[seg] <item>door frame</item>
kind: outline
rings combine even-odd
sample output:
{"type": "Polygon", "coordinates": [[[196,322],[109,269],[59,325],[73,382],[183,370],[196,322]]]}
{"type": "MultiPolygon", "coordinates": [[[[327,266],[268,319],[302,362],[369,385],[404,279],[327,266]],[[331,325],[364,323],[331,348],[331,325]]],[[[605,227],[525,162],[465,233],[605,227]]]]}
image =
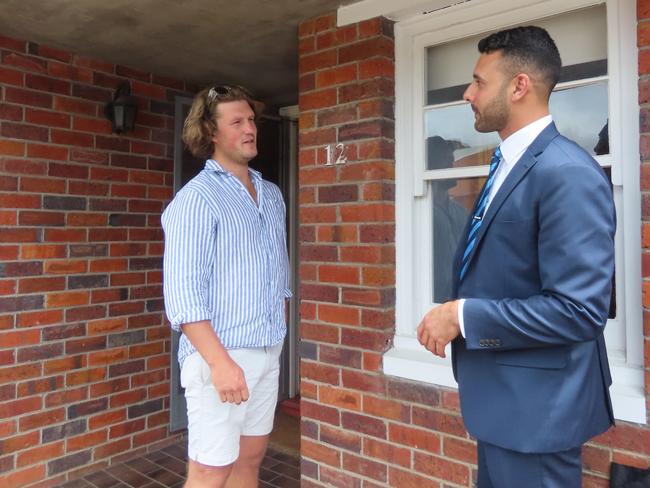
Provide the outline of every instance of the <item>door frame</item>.
{"type": "MultiPolygon", "coordinates": [[[[280,394],[292,398],[299,394],[300,379],[299,371],[299,277],[298,234],[298,166],[297,162],[298,142],[297,120],[298,116],[298,106],[280,108],[282,123],[281,149],[282,157],[280,170],[284,188],[281,189],[286,196],[287,208],[287,237],[290,262],[290,282],[293,295],[289,303],[289,312],[285,345],[281,362],[281,368],[288,373],[281,376],[280,394]]],[[[170,390],[170,433],[187,428],[186,400],[180,382],[180,368],[177,355],[180,332],[172,331],[170,357],[171,367],[170,390]]],[[[191,97],[175,96],[174,124],[173,195],[182,187],[183,144],[181,138],[186,112],[194,101],[191,97]]]]}
{"type": "Polygon", "coordinates": [[[300,342],[299,327],[300,318],[299,313],[300,282],[299,277],[299,241],[298,237],[299,225],[299,214],[298,203],[299,199],[298,176],[298,129],[299,107],[295,105],[279,108],[279,114],[283,121],[282,140],[282,161],[281,171],[286,172],[285,188],[282,189],[286,196],[287,208],[287,241],[290,264],[290,285],[292,292],[292,297],[289,302],[289,309],[285,347],[283,353],[287,358],[284,363],[288,369],[287,388],[288,398],[293,398],[300,394],[299,347],[300,342]]]}
{"type": "MultiPolygon", "coordinates": [[[[178,347],[180,336],[180,332],[171,330],[171,349],[170,353],[171,365],[170,392],[170,432],[178,431],[187,427],[187,413],[186,402],[183,390],[180,384],[180,367],[178,363],[178,347]]],[[[191,106],[193,99],[189,97],[179,96],[175,96],[174,121],[174,148],[173,171],[173,194],[175,195],[181,186],[182,174],[183,145],[181,139],[183,123],[185,118],[184,113],[185,108],[191,106]]]]}

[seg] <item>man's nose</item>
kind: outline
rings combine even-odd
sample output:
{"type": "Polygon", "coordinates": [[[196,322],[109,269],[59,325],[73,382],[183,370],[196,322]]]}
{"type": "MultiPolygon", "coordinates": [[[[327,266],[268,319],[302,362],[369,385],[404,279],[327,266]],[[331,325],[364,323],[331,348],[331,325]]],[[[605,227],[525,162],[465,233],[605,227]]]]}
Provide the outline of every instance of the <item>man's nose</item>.
{"type": "Polygon", "coordinates": [[[471,89],[472,85],[470,83],[466,89],[463,94],[463,99],[466,101],[470,102],[471,94],[471,89]]]}
{"type": "Polygon", "coordinates": [[[254,121],[250,120],[246,122],[245,127],[245,131],[248,133],[255,132],[256,130],[256,125],[254,121]]]}

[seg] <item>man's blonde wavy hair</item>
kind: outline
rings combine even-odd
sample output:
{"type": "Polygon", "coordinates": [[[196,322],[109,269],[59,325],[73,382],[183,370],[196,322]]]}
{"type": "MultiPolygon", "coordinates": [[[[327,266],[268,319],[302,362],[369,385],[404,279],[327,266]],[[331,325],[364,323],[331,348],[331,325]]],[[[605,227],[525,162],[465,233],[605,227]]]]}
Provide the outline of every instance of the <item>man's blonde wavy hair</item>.
{"type": "Polygon", "coordinates": [[[256,101],[246,89],[237,85],[223,85],[206,88],[198,93],[194,99],[188,115],[184,122],[182,137],[183,142],[194,156],[201,159],[209,159],[214,153],[214,145],[212,141],[214,134],[217,130],[217,121],[218,115],[217,108],[220,103],[244,100],[249,104],[257,119],[263,108],[261,102],[256,101]]]}

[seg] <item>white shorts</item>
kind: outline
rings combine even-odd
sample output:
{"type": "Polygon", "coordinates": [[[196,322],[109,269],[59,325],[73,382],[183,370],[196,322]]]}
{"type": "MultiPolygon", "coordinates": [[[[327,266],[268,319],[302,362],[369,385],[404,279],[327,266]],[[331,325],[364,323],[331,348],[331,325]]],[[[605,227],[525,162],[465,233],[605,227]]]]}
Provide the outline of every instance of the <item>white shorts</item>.
{"type": "Polygon", "coordinates": [[[233,463],[238,459],[240,436],[267,436],[272,430],[279,385],[279,359],[283,343],[267,347],[229,350],[230,357],[243,369],[249,392],[249,400],[238,405],[222,402],[211,381],[210,368],[197,351],[184,360],[181,372],[181,384],[185,389],[188,420],[188,458],[202,464],[212,466],[225,466],[233,463]]]}

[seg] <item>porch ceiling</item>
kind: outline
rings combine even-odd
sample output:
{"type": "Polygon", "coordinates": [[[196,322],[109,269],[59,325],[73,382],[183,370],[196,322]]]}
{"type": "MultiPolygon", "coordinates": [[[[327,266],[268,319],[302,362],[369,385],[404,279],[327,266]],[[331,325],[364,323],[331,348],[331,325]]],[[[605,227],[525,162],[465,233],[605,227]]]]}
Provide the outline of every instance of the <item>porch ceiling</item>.
{"type": "Polygon", "coordinates": [[[244,84],[266,103],[280,106],[297,103],[297,26],[301,21],[335,9],[356,0],[57,0],[1,0],[0,5],[0,34],[32,41],[141,70],[205,84],[214,82],[244,84]]]}

